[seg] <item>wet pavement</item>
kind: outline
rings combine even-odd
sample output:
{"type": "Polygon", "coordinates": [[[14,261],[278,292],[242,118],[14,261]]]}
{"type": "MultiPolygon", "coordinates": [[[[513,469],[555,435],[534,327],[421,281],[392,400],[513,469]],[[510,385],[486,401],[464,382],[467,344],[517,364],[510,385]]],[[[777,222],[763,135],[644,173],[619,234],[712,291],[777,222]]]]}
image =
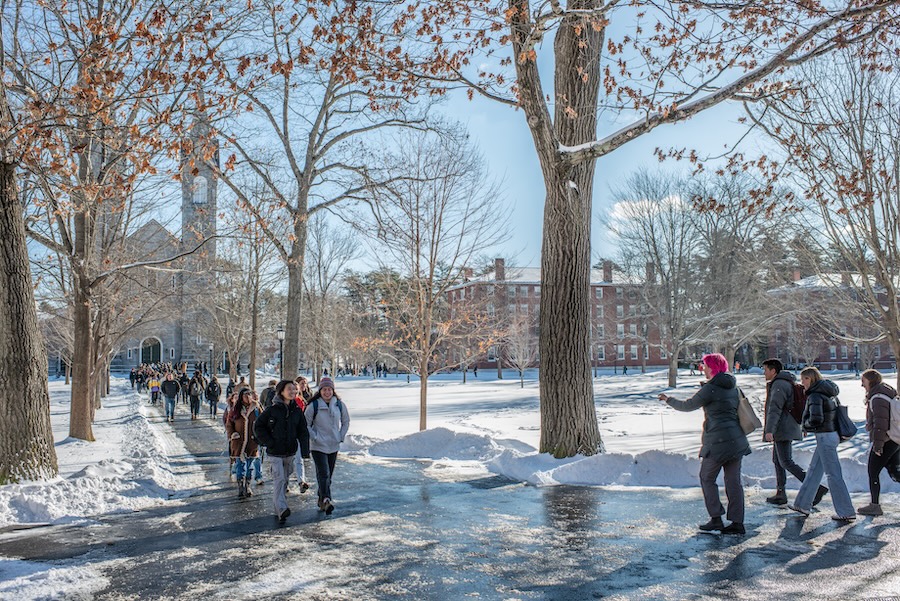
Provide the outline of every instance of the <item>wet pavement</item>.
{"type": "MultiPolygon", "coordinates": [[[[228,482],[221,430],[204,423],[181,419],[173,427],[214,484],[198,490],[189,499],[178,499],[148,510],[99,517],[90,525],[37,528],[0,535],[0,556],[91,567],[105,576],[108,586],[91,597],[99,599],[445,599],[875,599],[900,598],[900,498],[884,499],[888,515],[843,526],[831,521],[827,497],[822,511],[808,518],[764,504],[765,491],[748,491],[748,535],[743,537],[698,533],[696,524],[706,519],[698,489],[553,487],[535,488],[494,476],[462,480],[442,476],[438,465],[425,461],[390,461],[340,454],[333,487],[337,508],[330,518],[316,510],[314,490],[300,496],[295,484],[289,497],[293,513],[283,527],[273,517],[269,484],[261,486],[250,500],[237,500],[236,485],[228,482]]],[[[189,462],[191,457],[175,457],[174,462],[189,462]]]]}

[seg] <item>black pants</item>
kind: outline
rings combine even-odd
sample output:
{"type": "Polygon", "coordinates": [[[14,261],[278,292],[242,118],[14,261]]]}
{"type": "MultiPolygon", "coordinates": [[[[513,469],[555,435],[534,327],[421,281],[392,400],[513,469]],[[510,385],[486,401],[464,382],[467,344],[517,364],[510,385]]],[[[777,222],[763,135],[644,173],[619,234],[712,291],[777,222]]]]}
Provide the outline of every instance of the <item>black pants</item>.
{"type": "Polygon", "coordinates": [[[199,416],[201,401],[201,397],[197,396],[190,396],[190,402],[191,412],[193,416],[199,416]]]}
{"type": "Polygon", "coordinates": [[[331,453],[326,453],[318,451],[311,451],[312,458],[316,469],[316,476],[318,488],[318,498],[320,502],[326,498],[332,499],[331,490],[331,484],[336,462],[337,452],[331,453]]]}
{"type": "Polygon", "coordinates": [[[776,481],[776,486],[778,490],[784,490],[786,486],[786,472],[789,472],[801,482],[805,479],[806,473],[792,458],[792,447],[793,441],[775,441],[773,445],[773,462],[775,467],[776,481]]]}
{"type": "Polygon", "coordinates": [[[882,453],[880,456],[870,451],[868,462],[868,471],[871,502],[878,505],[881,491],[880,474],[883,469],[887,467],[893,478],[896,473],[898,461],[900,458],[900,445],[890,440],[885,442],[882,453]]]}

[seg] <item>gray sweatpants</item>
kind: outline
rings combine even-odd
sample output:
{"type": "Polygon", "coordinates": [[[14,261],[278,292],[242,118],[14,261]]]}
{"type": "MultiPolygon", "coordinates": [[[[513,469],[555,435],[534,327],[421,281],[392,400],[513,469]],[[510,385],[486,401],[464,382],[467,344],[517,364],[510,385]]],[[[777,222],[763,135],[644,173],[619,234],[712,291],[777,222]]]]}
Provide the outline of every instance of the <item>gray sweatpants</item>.
{"type": "Polygon", "coordinates": [[[288,508],[286,497],[289,476],[294,472],[294,456],[278,457],[269,455],[273,478],[273,498],[275,513],[277,516],[284,510],[288,508]]]}
{"type": "Polygon", "coordinates": [[[734,522],[743,523],[744,519],[744,494],[741,479],[741,470],[742,456],[723,463],[707,457],[702,459],[700,470],[700,482],[707,511],[711,518],[719,517],[727,513],[720,500],[718,484],[715,482],[720,471],[724,470],[724,480],[726,496],[728,501],[727,514],[727,519],[734,522]]]}

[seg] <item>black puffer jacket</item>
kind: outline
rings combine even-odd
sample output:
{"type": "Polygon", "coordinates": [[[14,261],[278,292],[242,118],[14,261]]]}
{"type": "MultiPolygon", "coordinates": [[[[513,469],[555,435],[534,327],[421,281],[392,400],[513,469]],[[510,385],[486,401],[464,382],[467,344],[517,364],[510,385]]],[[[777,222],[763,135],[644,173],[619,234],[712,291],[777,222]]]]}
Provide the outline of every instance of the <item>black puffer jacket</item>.
{"type": "Polygon", "coordinates": [[[285,403],[276,398],[274,403],[262,413],[256,421],[254,431],[256,437],[260,444],[266,447],[267,454],[278,457],[288,457],[296,454],[299,448],[303,457],[309,457],[310,451],[308,426],[303,412],[295,402],[285,403]]]}
{"type": "Polygon", "coordinates": [[[871,389],[866,396],[866,429],[869,433],[873,451],[881,454],[885,443],[889,440],[888,431],[890,427],[891,415],[891,405],[889,399],[897,397],[897,391],[889,385],[883,382],[871,389]]]}
{"type": "Polygon", "coordinates": [[[750,446],[738,420],[737,411],[739,400],[735,377],[728,373],[720,373],[704,384],[693,397],[685,401],[668,398],[667,403],[678,411],[692,411],[702,407],[705,415],[700,453],[700,457],[707,457],[723,463],[751,453],[750,446]]]}
{"type": "Polygon", "coordinates": [[[837,397],[839,393],[839,387],[832,380],[821,380],[811,386],[807,391],[807,401],[803,416],[803,429],[808,432],[819,433],[836,431],[836,417],[837,397]]]}

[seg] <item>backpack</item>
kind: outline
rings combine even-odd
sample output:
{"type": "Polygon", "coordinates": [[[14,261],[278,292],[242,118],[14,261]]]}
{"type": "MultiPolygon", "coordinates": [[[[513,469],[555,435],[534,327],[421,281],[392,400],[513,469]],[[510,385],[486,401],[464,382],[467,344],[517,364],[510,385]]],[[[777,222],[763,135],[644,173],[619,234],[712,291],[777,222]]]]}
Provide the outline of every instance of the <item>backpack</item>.
{"type": "MultiPolygon", "coordinates": [[[[313,417],[312,421],[315,422],[316,417],[318,413],[319,407],[319,399],[312,400],[313,412],[313,417]]],[[[342,407],[340,399],[336,399],[336,406],[340,412],[342,411],[342,407]]]]}
{"type": "Polygon", "coordinates": [[[884,394],[876,394],[871,398],[879,397],[886,399],[889,403],[890,410],[889,421],[889,426],[887,434],[890,439],[896,443],[900,444],[900,416],[900,397],[891,398],[884,394]]]}
{"type": "Polygon", "coordinates": [[[190,385],[189,394],[196,397],[203,395],[203,389],[201,385],[198,381],[194,380],[190,385]]]}
{"type": "Polygon", "coordinates": [[[793,383],[793,397],[791,405],[789,409],[790,414],[797,423],[802,425],[803,414],[805,410],[806,402],[806,391],[802,384],[798,383],[793,383]]]}

